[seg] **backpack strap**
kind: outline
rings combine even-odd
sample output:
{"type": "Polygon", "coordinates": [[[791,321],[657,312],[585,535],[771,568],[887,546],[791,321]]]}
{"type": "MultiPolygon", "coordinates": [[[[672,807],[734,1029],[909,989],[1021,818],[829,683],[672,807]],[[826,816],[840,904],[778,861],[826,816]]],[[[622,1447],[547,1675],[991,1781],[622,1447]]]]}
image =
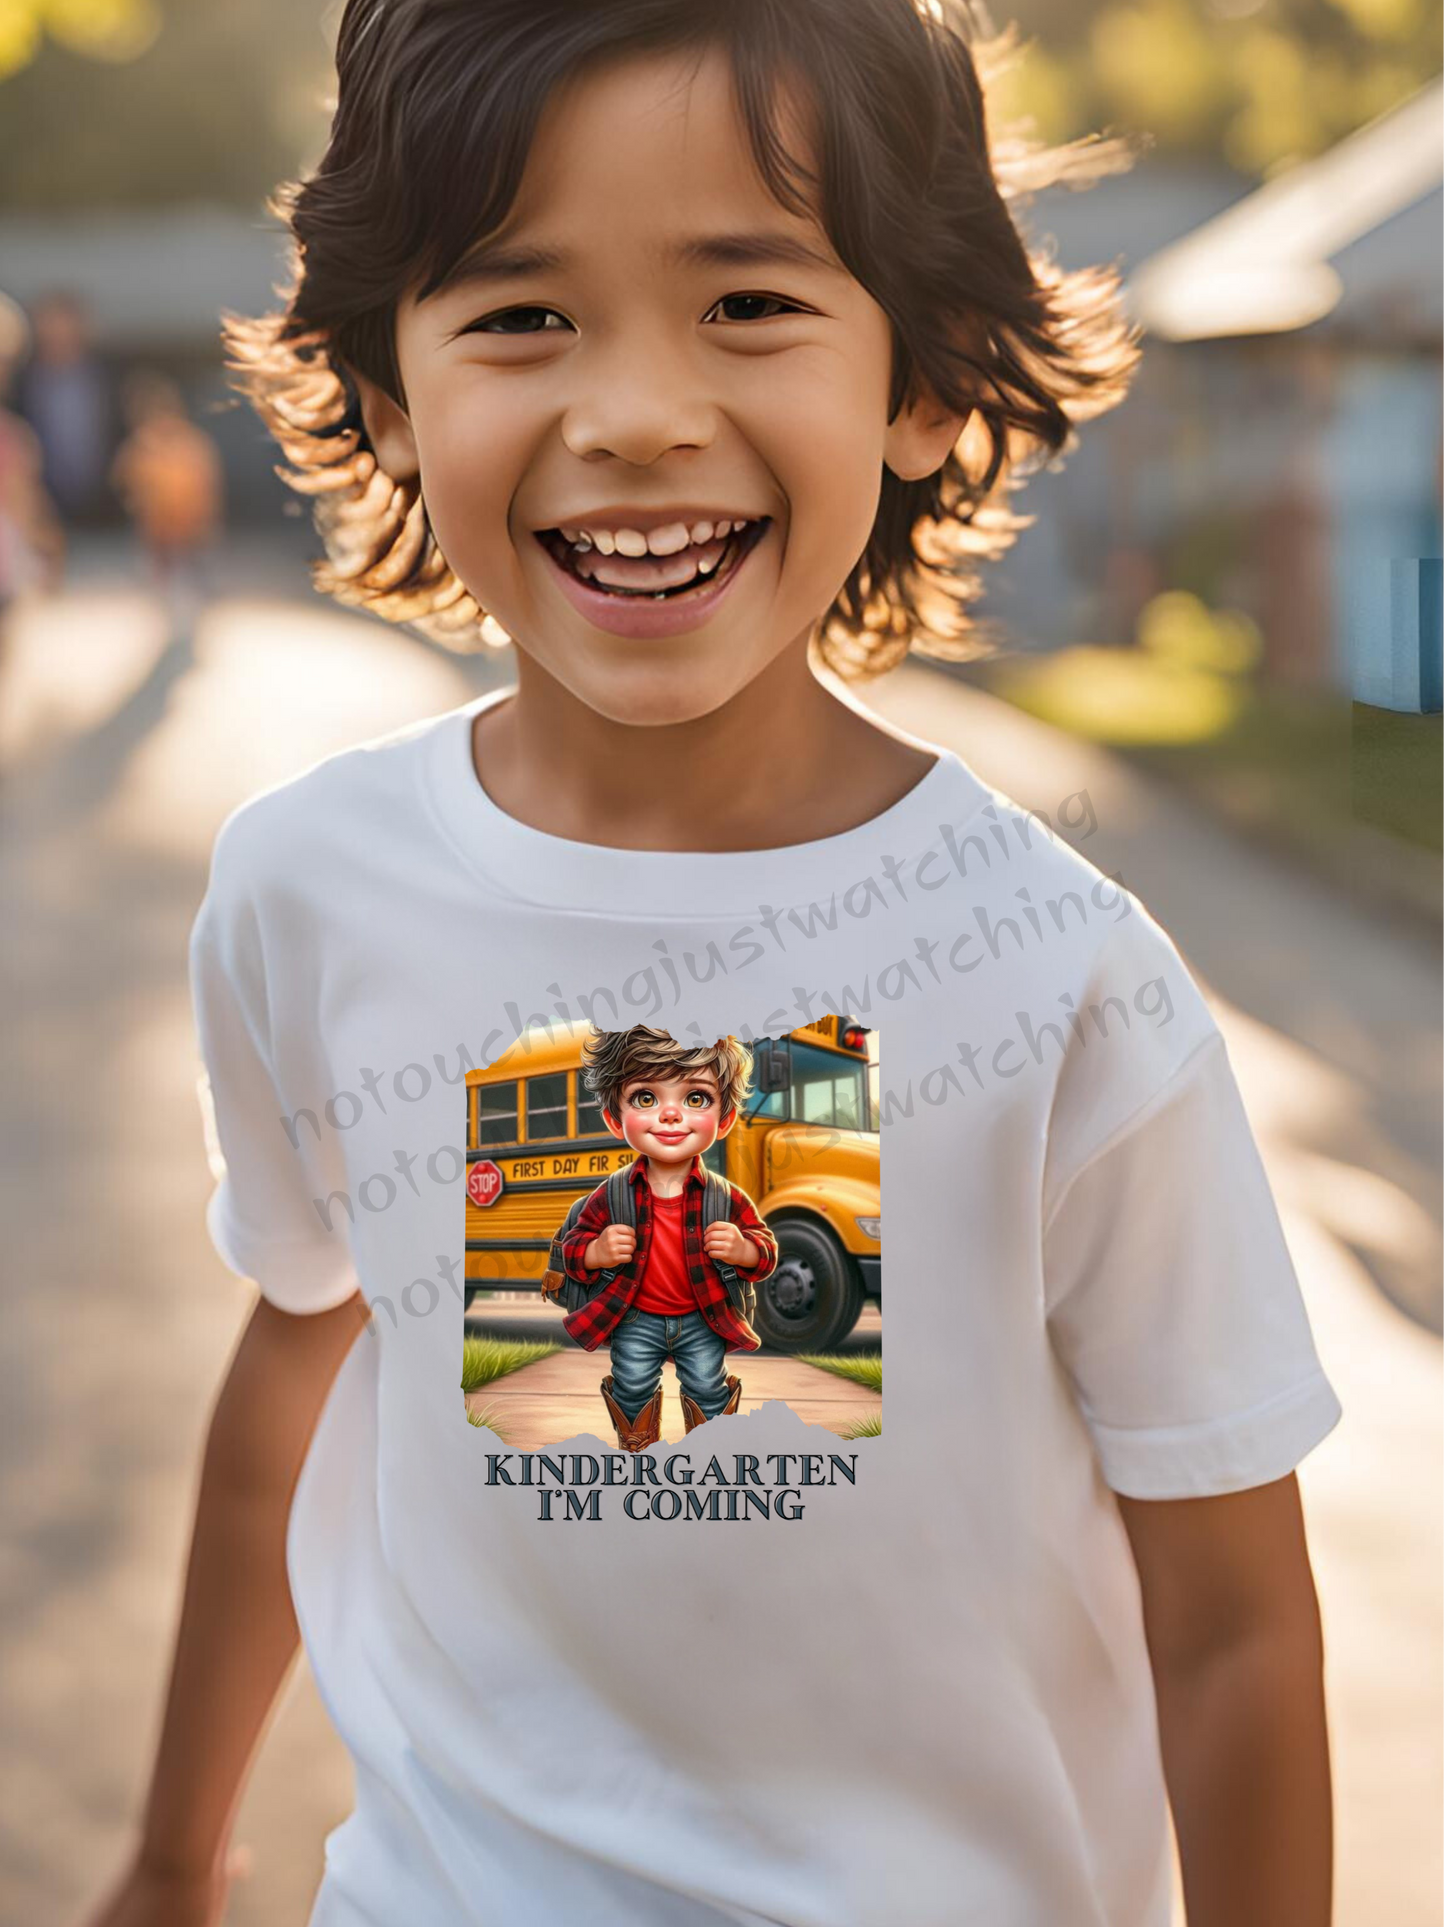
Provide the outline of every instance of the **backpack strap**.
{"type": "MultiPolygon", "coordinates": [[[[714,1265],[734,1307],[750,1324],[756,1308],[756,1286],[749,1276],[729,1264],[714,1260],[714,1265]]],[[[709,1167],[704,1167],[706,1182],[703,1210],[704,1228],[713,1223],[732,1219],[732,1188],[726,1179],[709,1167]]]]}
{"type": "MultiPolygon", "coordinates": [[[[600,1270],[594,1274],[590,1285],[584,1285],[566,1275],[562,1248],[565,1237],[574,1229],[584,1210],[603,1185],[599,1185],[574,1200],[553,1237],[549,1250],[547,1271],[542,1282],[542,1295],[546,1298],[561,1298],[569,1311],[575,1309],[615,1275],[615,1270],[600,1270]]],[[[604,1183],[608,1192],[609,1212],[614,1207],[612,1180],[619,1174],[613,1173],[604,1183]]]]}
{"type": "Polygon", "coordinates": [[[636,1224],[636,1206],[632,1163],[611,1172],[606,1180],[608,1212],[608,1223],[621,1223],[635,1230],[636,1224]]]}
{"type": "Polygon", "coordinates": [[[705,1187],[704,1208],[704,1228],[715,1222],[731,1219],[732,1209],[731,1187],[726,1180],[710,1167],[704,1166],[705,1187]]]}

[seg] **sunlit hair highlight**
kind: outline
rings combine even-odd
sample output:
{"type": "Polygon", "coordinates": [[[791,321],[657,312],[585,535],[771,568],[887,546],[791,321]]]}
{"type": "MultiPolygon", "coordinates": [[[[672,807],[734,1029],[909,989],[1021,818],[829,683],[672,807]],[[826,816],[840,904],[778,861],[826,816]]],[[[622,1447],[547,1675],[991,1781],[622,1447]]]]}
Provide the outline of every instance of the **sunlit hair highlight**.
{"type": "Polygon", "coordinates": [[[1112,266],[1068,271],[1024,240],[1013,217],[1044,186],[1084,187],[1131,164],[1127,141],[1094,137],[1052,148],[986,115],[988,91],[1019,50],[1015,31],[995,34],[970,0],[596,0],[348,0],[337,39],[338,101],[326,153],[310,179],[281,188],[273,205],[293,234],[293,276],[280,309],[258,317],[224,316],[228,364],[286,458],[277,473],[310,502],[325,554],[313,569],[318,589],[463,651],[510,640],[445,561],[416,481],[390,478],[368,444],[353,369],[405,405],[393,342],[396,305],[409,289],[424,297],[473,243],[498,228],[513,204],[539,115],[556,85],[595,60],[671,48],[721,46],[731,61],[737,103],[763,180],[782,205],[801,212],[815,205],[841,261],[888,314],[894,341],[892,409],[928,390],[966,426],[938,473],[909,483],[885,471],[870,541],[817,628],[820,661],[849,681],[884,673],[910,651],[956,660],[982,653],[987,633],[972,614],[985,562],[998,558],[1029,523],[1008,501],[1029,474],[1066,452],[1076,426],[1122,400],[1140,353],[1112,266]],[[815,127],[817,171],[789,151],[779,129],[779,84],[801,76],[815,127]]]}

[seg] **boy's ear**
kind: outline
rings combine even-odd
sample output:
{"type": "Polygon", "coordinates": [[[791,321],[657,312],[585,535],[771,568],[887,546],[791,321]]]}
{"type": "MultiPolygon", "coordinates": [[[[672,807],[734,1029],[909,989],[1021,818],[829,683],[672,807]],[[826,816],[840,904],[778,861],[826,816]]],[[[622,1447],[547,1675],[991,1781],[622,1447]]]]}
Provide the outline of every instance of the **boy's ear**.
{"type": "MultiPolygon", "coordinates": [[[[926,382],[917,381],[913,396],[899,411],[886,430],[884,456],[887,467],[902,481],[920,480],[939,471],[976,410],[971,406],[962,413],[949,412],[926,382]]],[[[976,365],[986,362],[989,334],[982,317],[972,313],[957,319],[957,339],[976,365]]]]}
{"type": "Polygon", "coordinates": [[[921,390],[914,399],[904,404],[885,431],[884,460],[889,470],[902,481],[920,480],[939,471],[963,431],[973,410],[962,414],[951,412],[929,390],[921,390]]]}
{"type": "Polygon", "coordinates": [[[402,482],[419,476],[419,457],[410,420],[404,409],[375,382],[352,369],[351,376],[357,390],[368,440],[379,465],[393,481],[402,482]]]}

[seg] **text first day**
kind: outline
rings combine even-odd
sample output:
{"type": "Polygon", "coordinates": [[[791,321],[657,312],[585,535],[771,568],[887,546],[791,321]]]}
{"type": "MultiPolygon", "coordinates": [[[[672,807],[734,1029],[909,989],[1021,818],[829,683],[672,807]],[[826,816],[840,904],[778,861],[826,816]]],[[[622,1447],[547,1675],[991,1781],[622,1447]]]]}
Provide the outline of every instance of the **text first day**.
{"type": "Polygon", "coordinates": [[[552,1178],[587,1177],[602,1178],[632,1162],[634,1154],[629,1146],[620,1151],[600,1150],[578,1153],[558,1153],[539,1156],[506,1158],[504,1162],[505,1178],[515,1181],[552,1178]]]}

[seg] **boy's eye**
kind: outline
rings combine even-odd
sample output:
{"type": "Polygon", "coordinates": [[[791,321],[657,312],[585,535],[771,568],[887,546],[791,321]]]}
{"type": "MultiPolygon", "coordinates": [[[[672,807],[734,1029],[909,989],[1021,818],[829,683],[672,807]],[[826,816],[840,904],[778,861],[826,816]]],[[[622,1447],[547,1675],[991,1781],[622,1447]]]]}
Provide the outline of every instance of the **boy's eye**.
{"type": "Polygon", "coordinates": [[[712,1101],[710,1093],[699,1090],[695,1090],[688,1093],[685,1103],[695,1109],[707,1108],[712,1101]]]}
{"type": "Polygon", "coordinates": [[[485,332],[500,334],[529,334],[570,327],[569,323],[556,311],[537,306],[512,308],[483,318],[469,325],[462,333],[485,332]]]}
{"type": "Polygon", "coordinates": [[[710,319],[715,315],[726,321],[744,322],[777,318],[780,314],[803,312],[796,304],[771,295],[743,293],[723,297],[703,319],[710,319]]]}

